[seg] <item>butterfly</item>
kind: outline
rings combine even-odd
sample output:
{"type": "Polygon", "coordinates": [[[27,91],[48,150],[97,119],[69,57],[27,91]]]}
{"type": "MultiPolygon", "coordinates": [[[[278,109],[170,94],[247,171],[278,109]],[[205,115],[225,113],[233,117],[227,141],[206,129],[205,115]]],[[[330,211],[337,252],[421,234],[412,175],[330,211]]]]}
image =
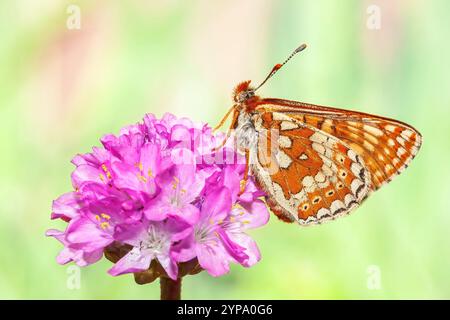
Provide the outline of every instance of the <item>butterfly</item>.
{"type": "Polygon", "coordinates": [[[421,134],[410,125],[396,120],[360,112],[280,99],[258,97],[255,93],[270,78],[295,55],[307,48],[304,44],[299,47],[281,64],[276,64],[262,83],[255,88],[250,85],[251,81],[245,81],[237,85],[233,93],[234,104],[215,129],[221,127],[231,114],[232,120],[224,144],[234,130],[236,146],[246,155],[246,174],[244,178],[244,188],[250,171],[257,183],[266,193],[266,202],[272,211],[284,222],[296,222],[303,226],[318,224],[349,214],[365,200],[370,193],[378,189],[403,171],[417,154],[422,142],[421,134]]]}

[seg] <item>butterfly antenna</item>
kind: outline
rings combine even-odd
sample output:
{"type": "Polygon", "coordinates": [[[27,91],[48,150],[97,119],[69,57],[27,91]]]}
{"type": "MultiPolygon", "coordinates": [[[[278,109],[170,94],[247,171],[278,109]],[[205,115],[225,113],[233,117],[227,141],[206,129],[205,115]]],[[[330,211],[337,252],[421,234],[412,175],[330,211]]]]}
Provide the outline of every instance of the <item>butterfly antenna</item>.
{"type": "Polygon", "coordinates": [[[307,46],[306,44],[302,44],[292,52],[290,56],[282,63],[280,64],[276,64],[267,76],[262,83],[253,90],[254,91],[258,90],[261,86],[262,86],[282,67],[293,57],[298,53],[304,50],[307,46]]]}

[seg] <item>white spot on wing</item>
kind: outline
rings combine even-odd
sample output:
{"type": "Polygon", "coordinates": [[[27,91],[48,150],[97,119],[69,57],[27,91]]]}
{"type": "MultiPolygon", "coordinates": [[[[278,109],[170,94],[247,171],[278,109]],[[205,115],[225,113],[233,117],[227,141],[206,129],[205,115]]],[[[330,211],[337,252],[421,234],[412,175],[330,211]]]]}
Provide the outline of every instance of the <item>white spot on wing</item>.
{"type": "Polygon", "coordinates": [[[404,148],[400,147],[397,151],[397,155],[400,157],[406,153],[406,150],[404,148]]]}
{"type": "Polygon", "coordinates": [[[308,156],[304,153],[302,153],[299,157],[300,160],[307,160],[308,158],[308,156]]]}
{"type": "Polygon", "coordinates": [[[324,164],[322,166],[322,172],[327,176],[333,176],[334,173],[333,172],[330,167],[329,167],[324,164]]]}
{"type": "Polygon", "coordinates": [[[355,201],[355,199],[353,195],[349,194],[347,194],[344,199],[344,202],[347,208],[349,207],[351,202],[355,201]]]}
{"type": "Polygon", "coordinates": [[[354,179],[351,184],[351,190],[354,195],[358,197],[358,196],[357,192],[359,188],[363,185],[363,182],[358,179],[354,179]]]}
{"type": "Polygon", "coordinates": [[[292,162],[292,160],[286,153],[281,150],[278,150],[276,157],[277,160],[280,167],[285,169],[289,167],[289,166],[292,162]]]}
{"type": "Polygon", "coordinates": [[[351,149],[349,149],[347,153],[348,156],[352,161],[357,162],[357,154],[351,149]]]}
{"type": "Polygon", "coordinates": [[[363,147],[370,151],[371,152],[375,151],[374,150],[374,148],[373,144],[372,144],[369,142],[365,140],[363,143],[363,147]]]}
{"type": "Polygon", "coordinates": [[[399,144],[403,146],[405,145],[405,141],[401,136],[397,136],[396,139],[399,144]]]}
{"type": "Polygon", "coordinates": [[[356,176],[359,177],[359,175],[360,171],[364,168],[359,164],[357,163],[352,163],[351,168],[352,173],[356,176]]]}
{"type": "Polygon", "coordinates": [[[273,114],[272,112],[273,118],[273,120],[280,121],[290,119],[287,116],[282,113],[278,112],[274,112],[273,114]]]}
{"type": "Polygon", "coordinates": [[[378,137],[383,135],[382,129],[381,131],[380,129],[370,125],[364,125],[363,127],[365,131],[366,131],[374,136],[378,137]]]}
{"type": "Polygon", "coordinates": [[[281,128],[281,130],[289,130],[299,128],[299,125],[291,121],[282,121],[280,126],[281,128]]]}
{"type": "Polygon", "coordinates": [[[314,191],[315,189],[315,185],[314,180],[312,176],[305,176],[302,181],[302,183],[306,191],[306,192],[310,193],[314,191]]]}
{"type": "Polygon", "coordinates": [[[315,178],[316,182],[320,182],[321,183],[325,182],[326,177],[325,176],[320,170],[316,175],[315,178]]]}
{"type": "Polygon", "coordinates": [[[388,145],[392,147],[393,146],[395,146],[395,143],[393,139],[391,138],[389,138],[388,141],[388,145]]]}
{"type": "Polygon", "coordinates": [[[337,213],[340,209],[345,209],[345,207],[344,203],[340,200],[335,200],[331,205],[331,207],[330,208],[333,215],[337,213]]]}
{"type": "Polygon", "coordinates": [[[413,136],[414,132],[412,130],[406,129],[402,131],[402,135],[408,138],[411,138],[413,136]]]}
{"type": "Polygon", "coordinates": [[[325,144],[327,141],[327,136],[322,133],[318,132],[316,132],[312,135],[311,135],[309,139],[314,142],[320,143],[321,144],[325,144]]]}
{"type": "Polygon", "coordinates": [[[320,154],[324,155],[325,153],[325,148],[322,144],[314,142],[312,144],[312,148],[320,154]]]}
{"type": "Polygon", "coordinates": [[[317,218],[320,219],[324,217],[325,216],[331,216],[331,213],[329,209],[321,208],[322,209],[318,210],[317,214],[317,218]]]}
{"type": "Polygon", "coordinates": [[[299,193],[295,194],[292,195],[292,196],[296,201],[297,203],[301,203],[305,202],[308,198],[307,198],[305,190],[301,190],[299,193]]]}
{"type": "Polygon", "coordinates": [[[385,128],[386,130],[391,132],[395,132],[396,127],[392,125],[386,125],[385,128]]]}
{"type": "Polygon", "coordinates": [[[289,137],[282,135],[280,135],[278,139],[279,145],[280,147],[285,148],[290,148],[292,145],[292,141],[289,137]]]}

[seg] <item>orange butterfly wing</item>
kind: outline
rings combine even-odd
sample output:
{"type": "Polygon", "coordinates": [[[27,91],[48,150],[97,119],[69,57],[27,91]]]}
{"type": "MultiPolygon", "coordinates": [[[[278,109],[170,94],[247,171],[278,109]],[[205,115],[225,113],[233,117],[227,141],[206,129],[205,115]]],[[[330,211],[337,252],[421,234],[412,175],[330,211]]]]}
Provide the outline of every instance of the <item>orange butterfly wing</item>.
{"type": "Polygon", "coordinates": [[[298,102],[279,99],[262,99],[258,107],[265,111],[270,110],[284,113],[300,121],[319,129],[340,139],[352,148],[356,153],[362,157],[372,176],[373,186],[375,190],[403,171],[417,154],[422,142],[421,134],[413,127],[405,123],[396,120],[364,113],[298,102]]]}
{"type": "Polygon", "coordinates": [[[255,127],[260,136],[256,161],[252,161],[252,171],[260,184],[269,194],[267,201],[273,211],[284,221],[296,221],[303,225],[320,223],[349,213],[364,200],[371,191],[375,190],[401,172],[409,163],[417,153],[421,143],[421,136],[414,128],[398,121],[362,113],[278,99],[262,99],[258,104],[254,118],[255,127]],[[270,148],[274,141],[277,146],[277,151],[270,148]],[[272,132],[278,132],[276,138],[272,132]]]}

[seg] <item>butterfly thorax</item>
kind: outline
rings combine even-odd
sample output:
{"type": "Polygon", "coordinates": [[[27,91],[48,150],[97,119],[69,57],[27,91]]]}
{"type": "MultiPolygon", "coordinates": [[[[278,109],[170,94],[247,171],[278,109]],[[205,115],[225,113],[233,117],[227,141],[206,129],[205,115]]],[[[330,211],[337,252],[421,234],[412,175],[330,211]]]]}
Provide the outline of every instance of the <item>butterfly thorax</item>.
{"type": "Polygon", "coordinates": [[[238,114],[235,130],[237,146],[241,151],[246,150],[252,150],[256,147],[258,138],[258,134],[255,128],[253,119],[254,115],[253,113],[240,109],[240,111],[235,111],[239,113],[238,114]]]}

